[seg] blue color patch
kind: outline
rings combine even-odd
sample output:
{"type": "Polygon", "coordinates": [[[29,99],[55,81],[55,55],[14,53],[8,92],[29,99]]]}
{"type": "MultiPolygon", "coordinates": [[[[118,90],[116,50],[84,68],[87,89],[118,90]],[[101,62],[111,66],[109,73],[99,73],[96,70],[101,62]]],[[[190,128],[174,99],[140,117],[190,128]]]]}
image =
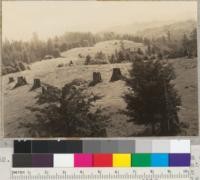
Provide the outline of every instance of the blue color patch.
{"type": "Polygon", "coordinates": [[[185,153],[181,153],[179,154],[169,154],[169,166],[172,167],[189,167],[190,165],[191,159],[191,155],[189,153],[183,154],[185,153]]]}
{"type": "Polygon", "coordinates": [[[161,153],[159,154],[152,154],[151,157],[151,166],[154,167],[168,167],[169,165],[169,154],[165,154],[161,153]]]}

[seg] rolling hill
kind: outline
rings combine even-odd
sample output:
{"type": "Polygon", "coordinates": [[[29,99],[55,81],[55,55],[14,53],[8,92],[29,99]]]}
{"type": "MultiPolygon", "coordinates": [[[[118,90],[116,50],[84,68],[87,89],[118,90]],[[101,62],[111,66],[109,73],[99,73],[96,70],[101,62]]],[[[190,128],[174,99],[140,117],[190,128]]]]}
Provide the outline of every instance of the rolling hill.
{"type": "MultiPolygon", "coordinates": [[[[6,137],[29,137],[29,129],[21,126],[21,123],[34,122],[37,116],[26,107],[35,107],[38,94],[43,90],[40,88],[34,91],[30,91],[34,78],[40,78],[41,81],[56,87],[61,88],[67,83],[68,83],[75,79],[83,79],[89,82],[92,80],[92,73],[95,71],[101,72],[102,82],[92,87],[88,87],[88,91],[103,97],[99,100],[97,100],[95,106],[102,106],[105,110],[105,114],[108,114],[110,118],[107,127],[107,133],[109,137],[124,136],[132,136],[136,135],[146,127],[127,122],[128,117],[119,111],[126,109],[126,104],[122,97],[127,90],[125,82],[120,80],[115,82],[110,82],[110,78],[112,73],[112,69],[116,67],[120,68],[123,75],[127,77],[130,76],[128,72],[131,67],[131,63],[130,63],[95,65],[83,65],[84,58],[79,57],[79,53],[81,53],[83,57],[89,53],[93,55],[100,50],[107,55],[114,52],[118,48],[120,47],[120,41],[106,41],[97,44],[93,47],[77,48],[67,51],[62,54],[63,58],[50,59],[37,62],[30,65],[31,69],[20,72],[10,74],[3,76],[4,111],[3,118],[4,116],[4,128],[6,137]],[[16,82],[8,83],[8,78],[12,76],[15,80],[19,76],[25,76],[28,83],[28,85],[23,86],[13,89],[16,82]],[[70,60],[73,60],[74,64],[73,66],[69,66],[70,60]],[[60,67],[57,66],[63,62],[64,66],[60,67]]],[[[175,81],[177,89],[182,98],[182,106],[179,115],[181,122],[189,123],[189,126],[182,135],[194,135],[198,133],[197,106],[197,59],[188,59],[181,58],[169,60],[174,66],[177,77],[175,81]]],[[[127,48],[133,48],[141,47],[145,48],[142,44],[124,41],[124,46],[127,48]]]]}
{"type": "MultiPolygon", "coordinates": [[[[93,57],[97,52],[101,51],[108,56],[115,52],[115,50],[119,50],[120,48],[120,40],[112,40],[110,41],[106,41],[98,43],[93,47],[84,47],[76,48],[66,51],[61,54],[62,56],[61,58],[57,58],[53,59],[38,61],[30,65],[31,71],[29,70],[22,72],[15,73],[16,75],[23,74],[29,74],[29,76],[34,77],[42,76],[43,74],[52,73],[54,72],[56,67],[59,65],[68,66],[71,60],[76,65],[83,65],[85,61],[85,58],[88,54],[93,57]],[[81,54],[81,57],[78,55],[81,54]]],[[[143,49],[147,49],[146,48],[142,43],[135,43],[131,41],[122,40],[125,48],[129,48],[132,50],[139,48],[143,49]]],[[[11,76],[13,75],[11,74],[9,75],[5,75],[6,77],[11,76]]]]}
{"type": "Polygon", "coordinates": [[[120,34],[130,34],[143,37],[150,38],[148,39],[156,38],[164,36],[167,36],[167,32],[170,31],[172,40],[173,39],[178,40],[183,37],[183,33],[188,34],[196,27],[197,27],[197,23],[195,20],[189,19],[190,20],[182,21],[161,21],[163,22],[157,21],[142,23],[135,23],[127,25],[121,26],[116,26],[106,30],[108,31],[120,34]]]}
{"type": "Polygon", "coordinates": [[[123,41],[117,40],[109,40],[111,41],[106,41],[100,42],[96,44],[92,47],[87,47],[75,48],[62,53],[62,56],[66,58],[76,62],[76,63],[83,64],[87,55],[89,55],[93,58],[97,52],[98,52],[102,51],[107,57],[110,56],[115,53],[116,50],[120,50],[121,46],[121,43],[123,43],[125,49],[136,50],[139,48],[143,50],[147,49],[146,48],[142,43],[137,43],[132,41],[124,40],[123,41]]]}
{"type": "Polygon", "coordinates": [[[125,25],[121,26],[123,25],[115,26],[111,27],[105,30],[105,32],[113,32],[119,34],[130,34],[134,35],[135,34],[139,31],[142,31],[146,29],[154,27],[153,28],[159,27],[173,23],[173,21],[153,21],[151,22],[138,22],[130,24],[125,25]]]}
{"type": "Polygon", "coordinates": [[[164,36],[166,37],[168,32],[170,32],[171,38],[171,39],[176,40],[180,40],[183,36],[184,34],[189,35],[196,26],[197,28],[197,22],[193,20],[188,20],[186,21],[178,22],[162,26],[153,28],[148,28],[144,30],[140,31],[139,30],[136,34],[139,36],[145,37],[150,39],[154,38],[158,38],[164,36]]]}

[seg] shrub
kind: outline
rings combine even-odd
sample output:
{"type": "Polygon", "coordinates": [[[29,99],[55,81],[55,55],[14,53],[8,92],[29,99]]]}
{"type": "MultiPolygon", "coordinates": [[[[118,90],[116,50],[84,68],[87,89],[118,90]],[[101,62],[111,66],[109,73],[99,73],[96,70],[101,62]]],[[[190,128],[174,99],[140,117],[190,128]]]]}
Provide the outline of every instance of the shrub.
{"type": "Polygon", "coordinates": [[[89,55],[87,55],[85,61],[85,65],[89,65],[91,62],[91,56],[89,55]]]}
{"type": "Polygon", "coordinates": [[[106,56],[101,50],[99,53],[98,51],[95,55],[95,59],[96,59],[99,60],[97,59],[104,60],[106,59],[106,56]]]}
{"type": "Polygon", "coordinates": [[[64,67],[64,66],[63,62],[62,64],[58,64],[57,66],[58,68],[63,67],[64,67]]]}
{"type": "Polygon", "coordinates": [[[79,58],[83,58],[84,57],[80,52],[78,55],[79,58]]]}

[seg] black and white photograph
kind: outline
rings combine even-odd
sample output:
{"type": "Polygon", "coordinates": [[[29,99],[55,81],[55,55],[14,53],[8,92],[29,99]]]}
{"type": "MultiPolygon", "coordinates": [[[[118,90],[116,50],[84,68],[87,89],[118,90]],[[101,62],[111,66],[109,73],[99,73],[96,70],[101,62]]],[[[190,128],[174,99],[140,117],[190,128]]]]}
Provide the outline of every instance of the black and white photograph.
{"type": "Polygon", "coordinates": [[[199,131],[198,108],[197,22],[197,1],[2,1],[2,48],[1,77],[2,87],[1,91],[2,101],[2,115],[4,137],[9,138],[18,137],[22,138],[59,137],[127,137],[180,136],[197,136],[199,131]]]}

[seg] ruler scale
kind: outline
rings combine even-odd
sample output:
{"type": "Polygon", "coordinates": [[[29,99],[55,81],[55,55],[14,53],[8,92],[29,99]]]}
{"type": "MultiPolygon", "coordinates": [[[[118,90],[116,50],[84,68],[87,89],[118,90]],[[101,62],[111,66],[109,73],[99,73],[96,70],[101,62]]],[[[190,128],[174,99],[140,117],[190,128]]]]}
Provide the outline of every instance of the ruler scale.
{"type": "Polygon", "coordinates": [[[102,179],[104,180],[115,179],[119,180],[124,179],[130,179],[137,180],[141,179],[148,180],[162,180],[160,179],[186,180],[190,179],[190,168],[186,167],[186,168],[182,167],[184,168],[95,168],[73,169],[75,168],[67,169],[67,170],[62,168],[46,169],[26,169],[22,170],[20,167],[20,169],[16,169],[16,168],[11,171],[11,180],[19,180],[17,179],[24,180],[22,179],[29,180],[35,179],[38,180],[45,180],[49,179],[62,180],[66,180],[95,179],[102,179]]]}

